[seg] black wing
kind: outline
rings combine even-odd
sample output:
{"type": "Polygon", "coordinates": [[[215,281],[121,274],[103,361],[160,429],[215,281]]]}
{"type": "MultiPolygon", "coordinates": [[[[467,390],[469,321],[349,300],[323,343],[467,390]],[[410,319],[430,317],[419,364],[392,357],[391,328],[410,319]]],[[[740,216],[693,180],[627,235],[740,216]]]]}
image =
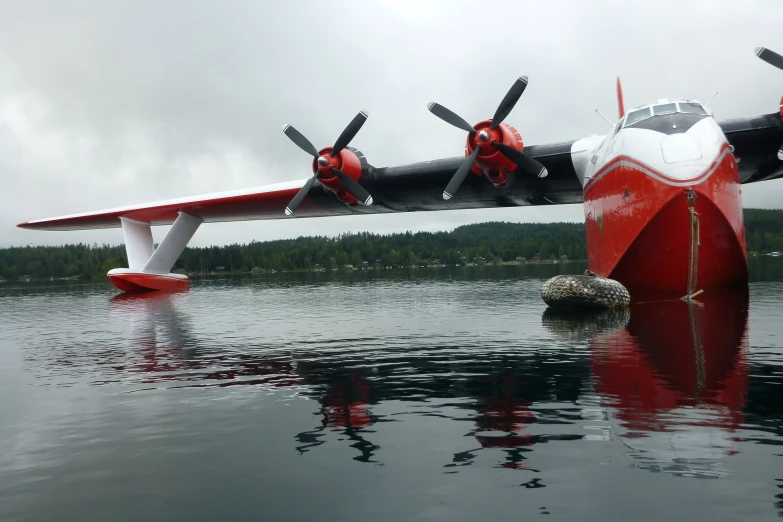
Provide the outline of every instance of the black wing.
{"type": "Polygon", "coordinates": [[[734,153],[739,162],[740,179],[743,184],[774,179],[783,177],[783,163],[778,157],[778,152],[783,144],[783,125],[780,114],[775,113],[751,118],[740,118],[718,122],[729,142],[734,148],[734,153]]]}
{"type": "MultiPolygon", "coordinates": [[[[288,218],[327,217],[331,216],[459,209],[469,209],[579,203],[583,202],[581,182],[574,169],[571,152],[574,141],[527,147],[526,153],[545,166],[550,174],[545,178],[538,178],[518,169],[509,176],[508,186],[496,189],[487,178],[469,173],[459,192],[459,196],[445,202],[442,195],[450,179],[464,160],[463,156],[393,167],[375,168],[366,161],[364,155],[353,149],[359,156],[363,170],[358,183],[369,192],[374,204],[347,206],[317,181],[313,181],[295,212],[288,218]]],[[[231,192],[205,195],[26,222],[18,225],[25,228],[53,230],[67,230],[120,227],[119,217],[127,217],[156,225],[170,225],[183,211],[209,222],[286,218],[285,208],[307,183],[302,181],[271,185],[231,192]]]]}
{"type": "Polygon", "coordinates": [[[459,196],[445,202],[442,195],[445,186],[464,160],[464,156],[429,161],[399,166],[376,168],[368,165],[360,180],[361,184],[369,190],[376,205],[369,207],[347,207],[317,186],[310,190],[310,196],[321,206],[344,214],[422,211],[507,207],[537,205],[582,203],[583,199],[582,185],[575,171],[571,156],[572,141],[559,143],[526,147],[525,152],[545,166],[550,174],[545,178],[536,178],[518,169],[510,176],[508,187],[496,188],[484,177],[469,174],[459,191],[459,196]]]}

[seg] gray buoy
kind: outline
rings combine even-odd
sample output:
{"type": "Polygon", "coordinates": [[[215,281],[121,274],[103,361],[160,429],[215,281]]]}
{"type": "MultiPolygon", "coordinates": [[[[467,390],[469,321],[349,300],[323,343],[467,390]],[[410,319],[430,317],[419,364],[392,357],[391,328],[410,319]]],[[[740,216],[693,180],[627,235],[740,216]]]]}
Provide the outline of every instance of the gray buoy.
{"type": "MultiPolygon", "coordinates": [[[[541,296],[545,303],[553,309],[566,310],[587,310],[627,308],[630,304],[630,295],[627,289],[617,281],[593,275],[559,275],[548,280],[544,285],[541,292],[541,296]]],[[[586,274],[593,274],[587,270],[586,274]]]]}

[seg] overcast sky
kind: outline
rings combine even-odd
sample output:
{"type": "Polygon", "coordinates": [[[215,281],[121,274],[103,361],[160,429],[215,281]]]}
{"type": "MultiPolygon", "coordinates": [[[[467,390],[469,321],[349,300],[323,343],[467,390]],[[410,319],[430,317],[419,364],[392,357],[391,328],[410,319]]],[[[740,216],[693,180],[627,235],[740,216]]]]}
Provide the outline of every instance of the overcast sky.
{"type": "MultiPolygon", "coordinates": [[[[376,167],[462,154],[465,135],[427,112],[427,102],[438,101],[472,121],[488,118],[515,78],[526,73],[531,84],[507,121],[519,129],[527,145],[603,134],[608,126],[592,110],[616,117],[615,76],[621,75],[628,106],[664,97],[693,97],[706,102],[715,91],[721,91],[712,105],[718,119],[775,112],[783,92],[783,73],[754,57],[753,48],[762,45],[783,52],[783,4],[780,0],[615,2],[407,0],[308,0],[225,2],[173,1],[0,1],[0,246],[75,242],[122,243],[121,231],[38,232],[15,228],[20,221],[305,178],[311,160],[282,134],[282,124],[292,123],[318,146],[330,145],[359,109],[371,116],[354,142],[376,167]]],[[[582,205],[567,206],[210,224],[202,226],[191,244],[206,245],[363,230],[380,232],[450,229],[460,224],[492,220],[523,221],[583,221],[582,205]]],[[[783,208],[783,180],[743,187],[745,207],[783,208]]],[[[158,241],[166,228],[153,231],[158,241]]]]}

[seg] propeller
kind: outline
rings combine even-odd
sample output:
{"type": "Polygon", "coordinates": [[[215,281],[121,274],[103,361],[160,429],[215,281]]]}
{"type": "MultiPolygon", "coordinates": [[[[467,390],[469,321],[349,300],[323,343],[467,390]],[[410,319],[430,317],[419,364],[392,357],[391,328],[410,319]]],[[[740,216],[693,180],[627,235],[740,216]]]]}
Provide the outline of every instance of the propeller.
{"type": "Polygon", "coordinates": [[[443,199],[447,200],[451,199],[461,185],[471,168],[477,155],[481,152],[481,146],[476,146],[474,152],[466,158],[452,177],[443,193],[443,199]]]}
{"type": "MultiPolygon", "coordinates": [[[[783,56],[769,49],[762,47],[755,48],[755,53],[760,59],[779,69],[783,70],[783,56]]],[[[779,160],[783,161],[783,143],[777,154],[779,160]]],[[[783,97],[781,100],[781,109],[780,107],[781,118],[783,118],[783,97]]]]}
{"type": "Polygon", "coordinates": [[[348,191],[352,193],[362,205],[371,205],[373,201],[372,196],[355,180],[335,166],[336,161],[331,159],[339,155],[349,144],[367,120],[368,116],[363,110],[355,116],[338,137],[329,153],[321,155],[314,145],[304,135],[291,125],[285,125],[282,130],[288,138],[301,149],[316,159],[317,168],[313,175],[297,193],[285,209],[285,215],[291,215],[301,203],[319,176],[327,177],[336,176],[348,191]]]}
{"type": "Polygon", "coordinates": [[[527,76],[520,76],[514,83],[501,101],[493,117],[490,129],[493,130],[508,116],[524,92],[528,84],[528,80],[527,76]]]}
{"type": "MultiPolygon", "coordinates": [[[[545,167],[522,151],[516,149],[495,140],[490,141],[491,135],[487,130],[478,130],[457,114],[438,103],[429,103],[428,110],[433,114],[444,121],[476,137],[476,145],[472,154],[466,157],[449,182],[443,193],[443,197],[446,201],[452,198],[463,182],[481,150],[494,148],[528,174],[538,177],[544,177],[548,174],[545,167]]],[[[510,113],[524,92],[528,84],[527,76],[521,76],[513,84],[498,106],[489,126],[489,131],[494,131],[505,119],[510,113]]]]}
{"type": "Polygon", "coordinates": [[[769,49],[762,47],[757,47],[755,50],[755,54],[762,60],[779,69],[783,70],[783,56],[769,49]]]}
{"type": "Polygon", "coordinates": [[[524,152],[494,140],[493,144],[498,150],[508,158],[526,171],[532,173],[536,173],[536,176],[540,178],[546,177],[548,173],[546,168],[541,164],[524,153],[524,152]]]}

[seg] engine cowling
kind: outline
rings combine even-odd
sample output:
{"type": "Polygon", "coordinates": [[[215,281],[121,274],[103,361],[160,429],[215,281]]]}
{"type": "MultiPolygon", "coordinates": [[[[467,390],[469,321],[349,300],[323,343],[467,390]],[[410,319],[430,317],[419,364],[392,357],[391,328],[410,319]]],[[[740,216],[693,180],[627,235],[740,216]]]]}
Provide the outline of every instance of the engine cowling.
{"type": "Polygon", "coordinates": [[[464,156],[469,157],[474,151],[477,144],[481,145],[481,149],[471,168],[471,172],[479,176],[485,176],[492,182],[495,187],[502,187],[507,185],[509,175],[516,170],[518,166],[495,147],[490,145],[494,142],[499,142],[521,152],[524,148],[523,140],[519,132],[513,127],[507,124],[500,124],[495,129],[491,129],[492,120],[484,120],[473,126],[478,132],[468,135],[464,156]],[[487,134],[482,134],[483,130],[487,134]]]}
{"type": "Polygon", "coordinates": [[[334,156],[330,156],[334,147],[325,147],[319,151],[319,156],[313,159],[312,164],[313,173],[324,188],[331,192],[342,202],[351,206],[359,205],[359,200],[331,170],[332,166],[341,171],[353,180],[358,182],[366,161],[362,164],[363,154],[355,148],[347,147],[334,156]],[[329,163],[325,165],[319,165],[320,157],[326,157],[329,163]]]}
{"type": "Polygon", "coordinates": [[[363,154],[357,150],[348,146],[368,118],[367,113],[362,110],[346,127],[331,147],[325,147],[319,150],[303,135],[291,125],[285,125],[283,131],[289,139],[301,149],[313,157],[312,167],[313,175],[300,189],[285,209],[285,215],[291,215],[306,197],[317,179],[322,186],[334,194],[342,202],[349,205],[373,205],[373,199],[370,193],[357,182],[366,164],[363,154]]]}
{"type": "Polygon", "coordinates": [[[450,200],[459,188],[469,172],[487,177],[495,187],[507,186],[510,174],[517,170],[538,178],[547,177],[547,168],[523,151],[524,147],[520,134],[512,127],[503,123],[527,87],[529,78],[521,76],[514,83],[498,106],[491,120],[483,120],[474,126],[452,111],[437,103],[428,103],[428,108],[435,116],[456,127],[468,132],[465,159],[456,171],[443,191],[443,200],[450,200]]]}

